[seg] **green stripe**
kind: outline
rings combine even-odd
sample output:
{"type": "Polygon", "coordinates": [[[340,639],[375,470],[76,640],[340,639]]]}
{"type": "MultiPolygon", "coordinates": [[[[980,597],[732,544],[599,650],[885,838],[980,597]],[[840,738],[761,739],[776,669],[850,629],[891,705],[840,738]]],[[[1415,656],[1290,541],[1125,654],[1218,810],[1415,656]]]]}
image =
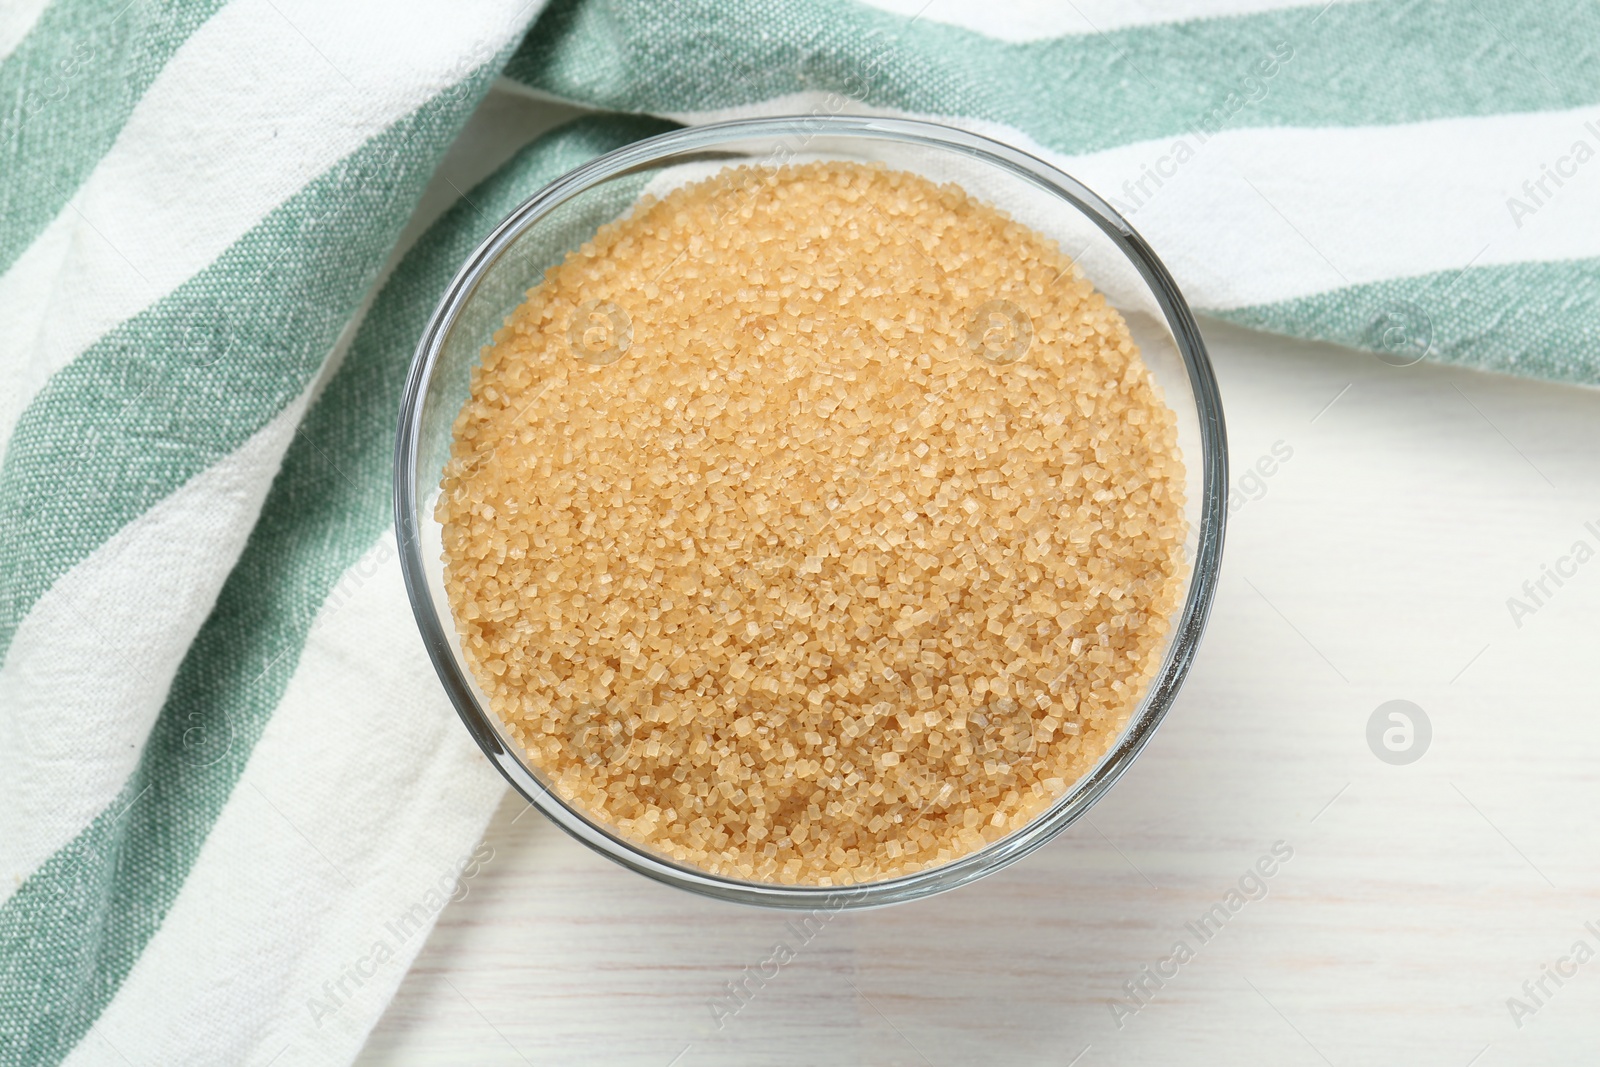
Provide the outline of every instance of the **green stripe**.
{"type": "MultiPolygon", "coordinates": [[[[120,798],[70,845],[55,854],[0,911],[0,1067],[57,1064],[105,1008],[168,911],[294,672],[313,620],[342,575],[390,524],[394,421],[409,356],[440,293],[488,228],[544,183],[591,157],[662,129],[660,122],[590,119],[550,135],[518,155],[437,222],[401,262],[372,305],[343,364],[310,412],[289,451],[246,548],[183,664],[136,772],[120,798]]],[[[607,202],[592,202],[581,240],[633,200],[645,176],[616,183],[607,202]]]]}
{"type": "Polygon", "coordinates": [[[234,450],[304,391],[375,279],[446,147],[481,98],[499,67],[493,61],[370,141],[283,203],[205,269],[166,297],[112,331],[49,380],[18,420],[0,471],[0,659],[9,647],[18,624],[45,589],[122,527],[194,476],[234,450]]]}
{"type": "Polygon", "coordinates": [[[1600,351],[1600,258],[1477,267],[1352,286],[1296,299],[1207,313],[1246,326],[1300,337],[1328,340],[1381,353],[1386,362],[1401,366],[1420,358],[1440,360],[1491,371],[1593,385],[1600,383],[1595,354],[1600,351]]]}
{"type": "Polygon", "coordinates": [[[559,0],[544,15],[508,67],[507,74],[534,89],[592,106],[667,115],[752,103],[807,89],[839,94],[826,109],[837,109],[847,97],[879,107],[1003,122],[1062,152],[1078,153],[1215,126],[1348,126],[1581,106],[1600,101],[1600,3],[1537,4],[1519,0],[1376,2],[1304,7],[1012,44],[925,19],[910,20],[839,0],[679,0],[666,4],[612,4],[559,0]],[[1254,66],[1282,44],[1294,54],[1263,82],[1254,66]],[[1265,93],[1233,110],[1228,97],[1265,93]]]}
{"type": "Polygon", "coordinates": [[[0,215],[0,271],[7,269],[67,203],[116,139],[134,107],[174,53],[222,4],[222,0],[112,0],[57,0],[45,9],[32,29],[0,67],[0,215]]]}

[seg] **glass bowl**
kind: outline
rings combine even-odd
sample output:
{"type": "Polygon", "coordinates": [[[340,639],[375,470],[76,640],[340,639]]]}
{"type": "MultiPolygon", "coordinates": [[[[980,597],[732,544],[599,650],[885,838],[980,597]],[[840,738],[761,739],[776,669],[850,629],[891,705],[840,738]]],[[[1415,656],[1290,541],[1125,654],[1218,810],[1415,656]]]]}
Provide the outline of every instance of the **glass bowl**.
{"type": "Polygon", "coordinates": [[[968,883],[1017,860],[1063,831],[1100,799],[1128,768],[1171,706],[1197,650],[1215,590],[1223,542],[1227,477],[1223,415],[1213,372],[1194,318],[1165,267],[1131,226],[1089,188],[1041,160],[989,138],[932,123],[886,118],[814,116],[739,121],[682,129],[629,145],[578,168],[536,192],[493,231],[452,280],[417,347],[403,395],[396,448],[395,493],[397,540],[408,593],[426,648],[459,715],[486,755],[515,789],[570,835],[628,868],[674,886],[735,902],[801,909],[870,907],[912,900],[968,883]],[[590,237],[598,226],[623,215],[642,192],[657,192],[738,162],[773,165],[816,158],[876,161],[941,182],[952,181],[1058,242],[1125,319],[1176,420],[1186,474],[1187,575],[1161,664],[1125,728],[1093,769],[1029,824],[983,847],[939,866],[875,882],[845,886],[793,885],[743,881],[684,866],[624,837],[568,805],[527,762],[494,715],[462,657],[443,579],[440,528],[433,515],[454,421],[467,395],[469,372],[484,345],[550,266],[590,237]]]}

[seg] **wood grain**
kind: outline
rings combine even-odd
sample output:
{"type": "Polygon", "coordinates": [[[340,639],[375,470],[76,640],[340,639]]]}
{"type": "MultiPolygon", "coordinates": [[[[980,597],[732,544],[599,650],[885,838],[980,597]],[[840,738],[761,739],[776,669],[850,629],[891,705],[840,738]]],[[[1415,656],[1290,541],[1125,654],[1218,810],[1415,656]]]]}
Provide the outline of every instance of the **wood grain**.
{"type": "Polygon", "coordinates": [[[488,836],[495,853],[462,902],[449,907],[360,1061],[371,1066],[453,1063],[758,1064],[1070,1064],[1238,1063],[1503,1065],[1576,1062],[1594,1044],[1600,961],[1583,966],[1518,1028],[1505,1002],[1571,946],[1600,915],[1595,825],[1600,742],[1593,671],[1600,606],[1600,559],[1586,564],[1518,628],[1505,602],[1572,545],[1600,513],[1600,393],[1421,365],[1395,369],[1363,354],[1206,325],[1225,398],[1236,471],[1284,441],[1294,454],[1231,519],[1222,588],[1196,669],[1156,741],[1093,814],[1044,850],[984,882],[923,903],[831,917],[803,947],[783,915],[716,904],[652,884],[589,853],[509,798],[488,836]],[[1365,722],[1382,701],[1414,700],[1433,722],[1433,745],[1417,764],[1390,767],[1368,751],[1365,722]],[[1186,929],[1280,839],[1295,854],[1208,943],[1186,929]],[[1108,1002],[1185,939],[1195,955],[1118,1029],[1108,1002]],[[799,954],[718,1030],[712,1004],[783,941],[799,954]]]}

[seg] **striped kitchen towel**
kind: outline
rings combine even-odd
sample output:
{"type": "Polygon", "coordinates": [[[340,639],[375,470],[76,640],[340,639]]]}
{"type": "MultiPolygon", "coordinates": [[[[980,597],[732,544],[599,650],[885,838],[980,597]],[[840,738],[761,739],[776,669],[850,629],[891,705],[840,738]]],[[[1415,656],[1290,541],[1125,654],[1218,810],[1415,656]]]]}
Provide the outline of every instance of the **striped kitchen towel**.
{"type": "Polygon", "coordinates": [[[925,117],[982,131],[1047,157],[1110,197],[1155,246],[1199,310],[1251,326],[1368,348],[1395,365],[1430,359],[1592,385],[1600,378],[1600,11],[1591,2],[1168,0],[1159,3],[919,0],[697,0],[365,6],[305,0],[17,0],[0,12],[0,1008],[0,1065],[347,1063],[354,1057],[440,910],[484,859],[475,844],[503,789],[450,713],[414,634],[391,543],[389,459],[402,373],[427,315],[470,248],[517,202],[566,168],[670,124],[777,113],[878,113],[925,117]],[[489,93],[496,108],[551,97],[600,112],[524,147],[460,135],[489,93]],[[495,171],[463,194],[440,165],[449,149],[495,171]]]}

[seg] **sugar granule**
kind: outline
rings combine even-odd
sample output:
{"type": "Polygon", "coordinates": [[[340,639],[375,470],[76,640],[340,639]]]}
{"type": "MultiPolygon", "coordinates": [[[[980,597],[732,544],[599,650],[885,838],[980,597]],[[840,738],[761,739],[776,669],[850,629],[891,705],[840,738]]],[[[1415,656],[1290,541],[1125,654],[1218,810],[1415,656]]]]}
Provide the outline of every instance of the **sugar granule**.
{"type": "Polygon", "coordinates": [[[952,186],[875,166],[829,162],[774,168],[739,167],[639,204],[552,268],[484,350],[458,421],[438,503],[448,593],[467,663],[525,756],[576,809],[673,859],[723,876],[789,884],[837,885],[872,881],[951,861],[1025,825],[1089,770],[1117,736],[1155,672],[1184,576],[1183,472],[1174,420],[1120,317],[1053,242],[952,186]]]}

